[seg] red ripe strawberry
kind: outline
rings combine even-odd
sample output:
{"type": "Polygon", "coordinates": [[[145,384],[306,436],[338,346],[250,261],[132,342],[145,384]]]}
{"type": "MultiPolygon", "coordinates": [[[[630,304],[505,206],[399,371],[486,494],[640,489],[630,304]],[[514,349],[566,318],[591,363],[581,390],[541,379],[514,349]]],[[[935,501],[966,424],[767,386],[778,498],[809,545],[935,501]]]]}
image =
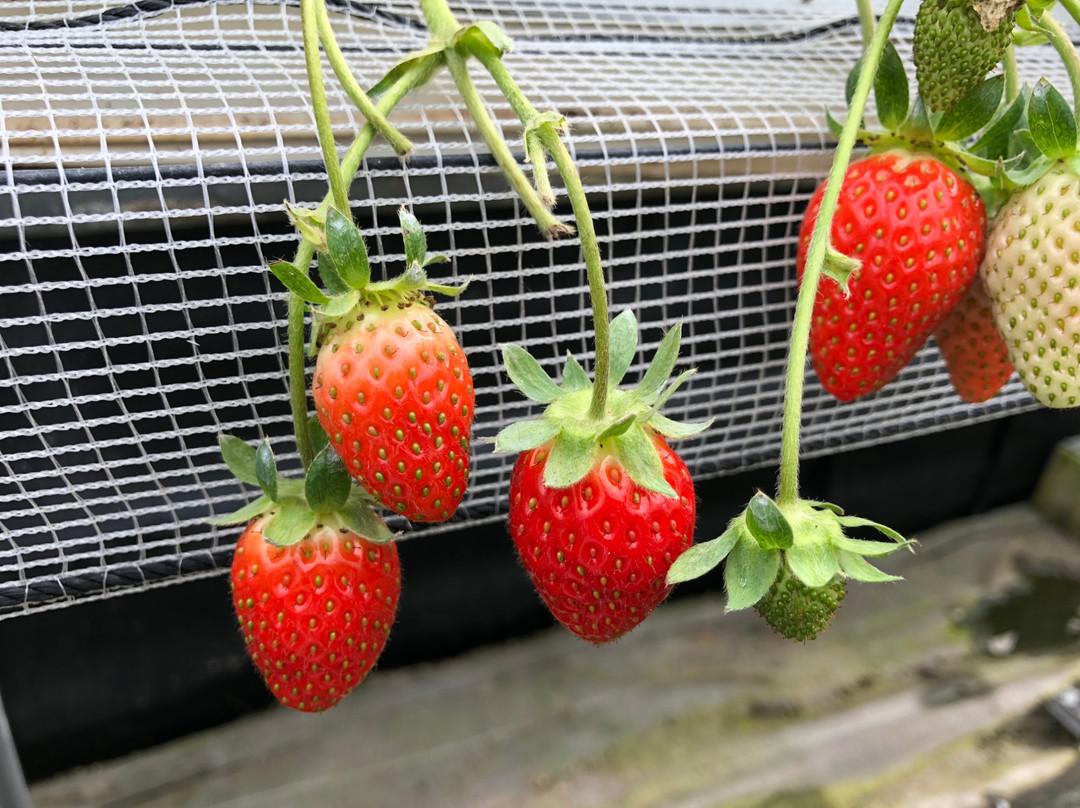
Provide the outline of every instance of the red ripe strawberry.
{"type": "Polygon", "coordinates": [[[375,544],[330,521],[315,526],[301,541],[285,547],[274,546],[263,538],[263,529],[271,519],[271,513],[254,519],[239,539],[232,567],[232,596],[249,653],[276,698],[285,706],[305,712],[320,712],[333,707],[370,673],[384,648],[394,618],[401,589],[401,576],[397,550],[393,543],[375,544]]]}
{"type": "MultiPolygon", "coordinates": [[[[972,186],[945,165],[930,156],[892,150],[851,164],[842,186],[830,236],[836,251],[861,261],[861,267],[850,275],[847,296],[840,284],[823,277],[815,303],[809,350],[823,387],[844,402],[878,391],[899,373],[971,285],[983,254],[986,224],[984,204],[972,186]]],[[[824,183],[813,196],[800,231],[797,264],[800,279],[805,265],[811,234],[824,192],[824,183]]]]}
{"type": "Polygon", "coordinates": [[[663,465],[663,477],[677,492],[674,499],[636,485],[613,454],[602,452],[586,476],[568,488],[548,488],[542,478],[551,447],[550,443],[521,454],[515,464],[511,482],[509,519],[511,536],[536,589],[555,617],[576,635],[598,645],[625,634],[643,621],[672,590],[664,581],[669,567],[692,543],[695,521],[695,499],[692,481],[684,463],[659,435],[652,436],[663,465]]]}
{"type": "Polygon", "coordinates": [[[963,300],[942,323],[934,333],[938,346],[947,366],[952,384],[960,397],[971,404],[990,400],[1006,383],[1014,372],[1007,346],[995,324],[991,301],[981,281],[976,280],[963,300]]]}
{"type": "Polygon", "coordinates": [[[421,300],[387,307],[364,300],[355,316],[321,346],[314,374],[313,396],[320,422],[353,477],[386,506],[411,520],[432,522],[445,521],[454,513],[466,489],[470,465],[470,434],[475,398],[468,363],[450,327],[421,300]]]}

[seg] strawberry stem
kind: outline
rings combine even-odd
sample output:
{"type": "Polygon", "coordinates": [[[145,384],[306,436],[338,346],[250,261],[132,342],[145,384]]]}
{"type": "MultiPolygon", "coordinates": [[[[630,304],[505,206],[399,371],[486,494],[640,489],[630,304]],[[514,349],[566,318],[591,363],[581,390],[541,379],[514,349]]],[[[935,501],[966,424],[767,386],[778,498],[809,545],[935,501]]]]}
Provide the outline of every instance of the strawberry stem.
{"type": "Polygon", "coordinates": [[[1014,45],[1010,44],[1006,50],[1002,61],[1005,79],[1005,103],[1009,104],[1019,95],[1020,87],[1017,59],[1014,45]]]}
{"type": "Polygon", "coordinates": [[[304,470],[309,467],[314,457],[314,452],[309,429],[307,403],[307,394],[305,370],[304,337],[306,304],[297,294],[290,293],[288,307],[289,369],[290,389],[290,399],[294,433],[297,447],[304,470]],[[295,344],[299,344],[300,350],[293,350],[295,344]]]}
{"type": "Polygon", "coordinates": [[[873,8],[873,0],[857,0],[858,13],[861,29],[864,49],[870,45],[874,32],[876,19],[873,8]]]}
{"type": "Polygon", "coordinates": [[[319,38],[317,12],[317,0],[300,0],[303,35],[304,51],[313,112],[315,119],[316,127],[335,207],[345,214],[349,211],[347,190],[337,155],[324,85],[319,45],[319,38]]]}
{"type": "Polygon", "coordinates": [[[412,143],[392,125],[387,118],[374,104],[358,83],[348,66],[334,34],[324,0],[317,0],[315,4],[319,37],[329,62],[340,83],[363,116],[390,144],[398,155],[408,155],[412,150],[412,143]]]}
{"type": "Polygon", "coordinates": [[[831,227],[840,192],[876,73],[890,32],[904,0],[889,0],[862,60],[862,68],[837,147],[825,190],[812,234],[802,281],[798,295],[789,351],[785,395],[780,470],[777,503],[790,504],[798,501],[798,479],[801,418],[807,351],[814,304],[822,271],[830,244],[831,227]]]}

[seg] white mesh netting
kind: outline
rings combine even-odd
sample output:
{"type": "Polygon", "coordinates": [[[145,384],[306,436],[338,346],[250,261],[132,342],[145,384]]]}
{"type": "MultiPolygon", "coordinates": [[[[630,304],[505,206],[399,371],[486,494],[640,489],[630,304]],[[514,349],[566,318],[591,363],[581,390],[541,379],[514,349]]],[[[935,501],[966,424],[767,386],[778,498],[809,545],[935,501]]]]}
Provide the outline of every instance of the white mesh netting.
{"type": "MultiPolygon", "coordinates": [[[[210,528],[202,519],[232,510],[252,495],[226,473],[216,450],[217,433],[269,438],[293,469],[286,379],[285,294],[264,265],[294,252],[295,240],[281,202],[314,203],[327,187],[308,107],[297,6],[272,0],[139,0],[35,0],[0,7],[0,462],[0,617],[214,573],[228,565],[237,530],[210,528]]],[[[644,328],[634,378],[670,323],[684,319],[684,366],[700,371],[669,406],[672,416],[717,421],[705,435],[681,444],[681,452],[699,479],[774,462],[779,448],[782,377],[795,290],[794,243],[803,207],[831,160],[823,108],[842,109],[844,77],[861,49],[850,0],[756,0],[739,6],[719,0],[667,6],[632,0],[477,0],[454,6],[460,20],[494,19],[516,40],[508,63],[534,104],[567,114],[600,232],[616,312],[634,305],[644,328]]],[[[576,241],[548,243],[522,211],[462,112],[449,80],[440,78],[406,100],[392,116],[418,148],[407,166],[382,145],[373,146],[353,188],[355,211],[376,263],[397,271],[403,256],[394,210],[404,202],[424,221],[433,249],[453,257],[433,274],[476,278],[462,299],[440,305],[470,356],[478,395],[475,436],[488,437],[530,409],[499,370],[498,343],[527,344],[555,374],[567,349],[583,357],[591,341],[585,276],[576,241]]],[[[884,393],[839,406],[810,378],[806,403],[806,451],[811,454],[886,441],[1014,412],[1032,405],[1016,380],[988,405],[968,406],[953,395],[937,352],[928,347],[884,393]]],[[[418,6],[405,0],[374,4],[330,0],[339,39],[360,81],[371,84],[399,57],[426,44],[418,6]]],[[[454,523],[500,520],[511,463],[477,440],[471,489],[454,523]]],[[[331,83],[335,130],[344,149],[363,121],[331,83]]],[[[1025,78],[1064,77],[1050,49],[1028,50],[1020,61],[1025,78]]],[[[490,82],[474,71],[515,151],[521,151],[520,129],[490,82]]],[[[899,21],[895,41],[908,55],[911,17],[899,21]]]]}

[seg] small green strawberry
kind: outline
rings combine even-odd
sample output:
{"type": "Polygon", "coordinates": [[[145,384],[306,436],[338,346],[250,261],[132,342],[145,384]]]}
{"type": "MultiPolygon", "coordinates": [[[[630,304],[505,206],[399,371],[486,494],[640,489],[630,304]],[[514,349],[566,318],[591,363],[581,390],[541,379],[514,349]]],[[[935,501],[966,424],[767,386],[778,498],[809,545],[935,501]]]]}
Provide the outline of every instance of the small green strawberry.
{"type": "Polygon", "coordinates": [[[996,324],[1005,341],[1011,360],[1022,381],[1035,398],[1047,407],[1064,408],[1080,406],[1080,182],[1080,177],[1073,169],[1058,164],[1030,186],[1014,193],[1000,210],[990,230],[981,272],[989,295],[996,324]]]}
{"type": "Polygon", "coordinates": [[[846,584],[842,578],[836,577],[822,587],[811,587],[799,580],[784,564],[780,568],[778,576],[763,597],[753,607],[776,632],[789,639],[802,642],[815,639],[819,633],[825,630],[846,594],[846,584]]]}
{"type": "Polygon", "coordinates": [[[1008,14],[994,30],[985,29],[970,0],[922,0],[915,21],[913,53],[920,92],[929,110],[944,112],[951,110],[1000,62],[1010,42],[1015,12],[1008,14]]]}

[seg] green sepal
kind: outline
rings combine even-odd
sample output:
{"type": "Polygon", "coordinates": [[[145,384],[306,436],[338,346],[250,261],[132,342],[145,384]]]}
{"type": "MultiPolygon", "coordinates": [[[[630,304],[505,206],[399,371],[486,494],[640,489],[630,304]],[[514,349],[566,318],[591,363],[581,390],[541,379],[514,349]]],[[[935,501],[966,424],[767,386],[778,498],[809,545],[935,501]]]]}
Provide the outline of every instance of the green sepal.
{"type": "Polygon", "coordinates": [[[517,453],[533,449],[555,438],[559,433],[559,426],[553,421],[542,419],[512,423],[497,434],[494,441],[494,452],[499,453],[517,453]]]}
{"type": "Polygon", "coordinates": [[[450,263],[450,258],[443,254],[435,254],[433,255],[427,255],[422,262],[422,266],[426,268],[431,265],[441,263],[450,263]]]}
{"type": "Polygon", "coordinates": [[[436,44],[408,54],[396,64],[374,85],[367,91],[368,97],[375,98],[383,93],[399,79],[406,72],[418,63],[424,61],[428,62],[426,68],[428,75],[422,78],[415,86],[419,86],[426,82],[434,70],[441,66],[445,59],[445,46],[441,44],[436,44]]]}
{"type": "Polygon", "coordinates": [[[780,551],[763,549],[750,535],[741,535],[728,556],[725,571],[725,584],[728,596],[726,611],[731,612],[751,607],[761,599],[776,579],[780,562],[780,551]]]}
{"type": "Polygon", "coordinates": [[[696,368],[691,368],[683,372],[662,391],[653,403],[649,411],[638,419],[644,423],[647,422],[661,410],[671,397],[682,385],[688,379],[697,373],[696,368]]]}
{"type": "Polygon", "coordinates": [[[357,306],[360,300],[360,292],[355,290],[350,291],[330,298],[329,302],[323,306],[318,310],[320,315],[326,318],[335,319],[343,316],[357,306]]]}
{"type": "Polygon", "coordinates": [[[852,274],[861,268],[862,262],[857,259],[843,254],[830,245],[827,249],[825,260],[822,269],[822,274],[832,279],[838,283],[844,295],[849,296],[849,281],[852,274]]]}
{"type": "Polygon", "coordinates": [[[464,44],[471,49],[481,47],[500,56],[512,50],[513,45],[512,41],[502,30],[498,25],[490,21],[483,21],[460,28],[452,35],[450,45],[454,47],[464,44]]]}
{"type": "Polygon", "coordinates": [[[268,440],[263,440],[255,454],[255,474],[257,483],[271,500],[278,501],[278,476],[276,462],[268,440]]]}
{"type": "Polygon", "coordinates": [[[714,539],[693,545],[678,557],[669,569],[666,578],[667,585],[673,585],[701,577],[719,565],[729,554],[735,546],[742,534],[738,526],[732,525],[720,536],[714,539]]]}
{"type": "Polygon", "coordinates": [[[220,526],[239,524],[248,522],[272,508],[274,503],[265,495],[263,495],[239,509],[227,515],[207,518],[205,521],[211,525],[220,526]]]}
{"type": "Polygon", "coordinates": [[[862,66],[862,58],[860,57],[853,65],[847,76],[845,84],[845,104],[850,107],[858,82],[862,66]]]}
{"type": "Polygon", "coordinates": [[[231,435],[219,434],[218,442],[222,457],[228,469],[238,480],[253,485],[260,485],[256,470],[256,450],[243,440],[231,435]]]}
{"type": "Polygon", "coordinates": [[[524,349],[514,344],[508,344],[503,347],[503,361],[510,378],[525,396],[540,403],[550,403],[562,392],[535,358],[524,349]]]}
{"type": "Polygon", "coordinates": [[[825,586],[840,570],[839,562],[833,549],[826,541],[803,543],[786,551],[785,555],[788,566],[793,574],[805,584],[814,588],[825,586]]]}
{"type": "Polygon", "coordinates": [[[466,289],[471,281],[471,278],[467,278],[460,286],[453,286],[433,283],[429,281],[425,281],[421,288],[429,292],[449,297],[456,297],[462,294],[466,289]]]}
{"type": "Polygon", "coordinates": [[[825,113],[827,126],[830,132],[836,140],[839,140],[843,131],[843,124],[836,120],[829,109],[826,106],[825,113]]]}
{"type": "Polygon", "coordinates": [[[287,499],[279,502],[280,510],[266,524],[263,529],[263,537],[272,545],[282,547],[293,545],[302,540],[314,527],[318,516],[301,500],[287,499]]]}
{"type": "Polygon", "coordinates": [[[341,295],[352,291],[337,269],[328,253],[322,252],[317,255],[317,270],[324,286],[331,296],[341,295]]]}
{"type": "Polygon", "coordinates": [[[321,424],[317,415],[309,416],[308,427],[313,452],[317,454],[323,450],[329,444],[329,438],[321,424]]]}
{"type": "Polygon", "coordinates": [[[909,96],[908,81],[902,59],[891,42],[887,40],[884,49],[874,81],[874,92],[878,118],[884,128],[889,131],[895,131],[907,117],[910,100],[909,96]]]}
{"type": "Polygon", "coordinates": [[[745,513],[746,529],[762,548],[787,550],[794,545],[794,535],[790,524],[775,502],[759,490],[750,501],[745,513]]]}
{"type": "Polygon", "coordinates": [[[995,160],[1007,156],[1011,133],[1015,130],[1023,115],[1031,90],[1025,86],[1018,95],[997,117],[986,129],[971,147],[970,151],[981,156],[995,160]]]}
{"type": "Polygon", "coordinates": [[[424,266],[427,255],[427,239],[422,227],[416,217],[403,206],[398,210],[398,215],[403,237],[407,266],[424,266]]]}
{"type": "Polygon", "coordinates": [[[603,442],[620,436],[627,432],[639,419],[636,415],[630,414],[615,422],[599,433],[595,439],[599,442],[603,442]]]}
{"type": "Polygon", "coordinates": [[[654,444],[641,425],[635,423],[623,434],[612,440],[616,457],[632,480],[639,486],[658,493],[666,497],[673,498],[677,496],[676,492],[663,476],[663,466],[654,444]]]}
{"type": "Polygon", "coordinates": [[[951,109],[944,113],[934,128],[936,136],[941,140],[952,141],[962,141],[979,131],[991,121],[999,107],[1004,91],[1005,81],[1003,76],[997,75],[985,80],[975,87],[951,109]]]}
{"type": "Polygon", "coordinates": [[[344,505],[352,488],[352,480],[340,455],[330,446],[326,446],[313,459],[307,471],[305,482],[305,497],[310,508],[317,513],[326,513],[335,511],[344,505]]]}
{"type": "Polygon", "coordinates": [[[843,550],[869,557],[885,557],[908,545],[907,543],[901,545],[884,542],[855,539],[845,536],[840,536],[833,539],[834,546],[839,550],[843,550]]]}
{"type": "Polygon", "coordinates": [[[543,474],[543,482],[547,487],[557,489],[569,487],[587,475],[593,466],[597,447],[594,436],[563,429],[555,440],[546,462],[543,474]]]}
{"type": "Polygon", "coordinates": [[[902,577],[885,573],[868,563],[861,555],[844,550],[839,552],[839,561],[842,571],[851,579],[863,582],[872,583],[901,581],[902,577]]]}
{"type": "Polygon", "coordinates": [[[311,280],[308,276],[293,264],[287,261],[278,261],[269,265],[269,269],[275,276],[287,289],[307,302],[315,304],[325,304],[329,299],[311,280]]]}
{"type": "Polygon", "coordinates": [[[818,510],[829,511],[840,516],[844,515],[844,510],[839,506],[835,504],[823,501],[809,500],[802,500],[806,504],[818,510]]]}
{"type": "Polygon", "coordinates": [[[568,129],[567,119],[559,112],[550,110],[545,112],[535,114],[524,127],[524,138],[527,143],[538,137],[541,129],[549,125],[553,127],[557,133],[565,133],[568,129]]]}
{"type": "Polygon", "coordinates": [[[588,389],[591,385],[591,381],[580,363],[568,352],[567,355],[562,377],[562,390],[566,392],[575,392],[581,390],[588,389]]]}
{"type": "Polygon", "coordinates": [[[317,251],[322,252],[326,250],[326,239],[324,230],[325,222],[325,217],[323,209],[311,209],[293,205],[286,201],[284,205],[287,214],[292,224],[297,228],[304,240],[314,245],[317,251]]]}
{"type": "Polygon", "coordinates": [[[344,505],[337,509],[336,513],[343,526],[362,537],[376,543],[385,543],[390,541],[394,538],[394,534],[385,523],[372,509],[368,503],[364,494],[359,488],[353,487],[344,505]]]}
{"type": "Polygon", "coordinates": [[[636,389],[637,393],[644,402],[652,404],[652,398],[657,395],[670,376],[678,359],[681,337],[682,324],[680,320],[664,335],[644,376],[636,389]]]}
{"type": "Polygon", "coordinates": [[[1067,159],[1075,154],[1077,149],[1077,127],[1075,118],[1067,101],[1045,78],[1041,78],[1034,88],[1029,102],[1028,115],[1028,124],[1032,139],[1044,155],[1052,160],[1067,159]]]}
{"type": "Polygon", "coordinates": [[[658,413],[651,416],[646,423],[657,432],[671,439],[685,439],[701,433],[713,424],[714,418],[704,422],[690,423],[679,423],[658,413]]]}
{"type": "Polygon", "coordinates": [[[840,524],[846,527],[869,527],[874,529],[893,541],[901,545],[909,546],[913,543],[910,542],[898,532],[893,529],[881,524],[865,518],[854,516],[840,516],[837,520],[840,524]]]}
{"type": "Polygon", "coordinates": [[[933,143],[935,138],[933,127],[921,95],[917,95],[911,107],[908,117],[897,130],[898,134],[912,141],[926,143],[933,143]]]}
{"type": "Polygon", "coordinates": [[[610,350],[609,379],[612,387],[617,387],[622,381],[636,354],[638,343],[638,325],[634,311],[626,310],[611,321],[609,333],[610,350]]]}
{"type": "Polygon", "coordinates": [[[350,288],[358,290],[363,289],[369,284],[371,272],[367,251],[359,230],[350,217],[332,207],[326,214],[326,237],[327,249],[341,277],[350,288]]]}

